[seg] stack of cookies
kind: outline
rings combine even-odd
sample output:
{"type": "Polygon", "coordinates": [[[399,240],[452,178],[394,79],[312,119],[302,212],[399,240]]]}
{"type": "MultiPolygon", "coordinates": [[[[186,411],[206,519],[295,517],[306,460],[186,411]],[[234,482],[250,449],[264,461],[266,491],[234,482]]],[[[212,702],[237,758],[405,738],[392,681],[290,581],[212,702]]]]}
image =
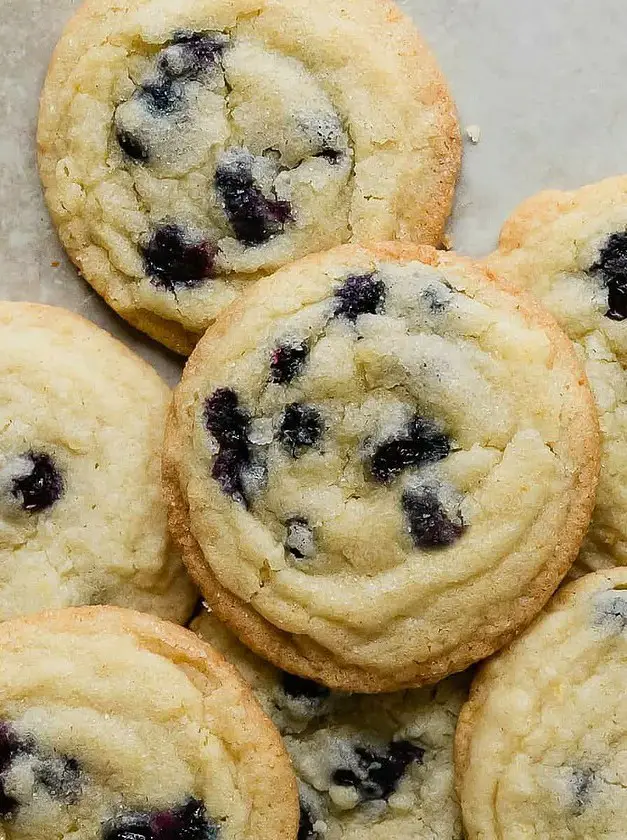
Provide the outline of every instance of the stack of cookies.
{"type": "Polygon", "coordinates": [[[38,133],[40,172],[49,209],[68,254],[87,281],[131,324],[189,359],[173,397],[154,371],[111,337],[71,312],[29,303],[1,303],[0,569],[0,839],[13,840],[563,840],[627,837],[627,717],[620,702],[627,664],[627,523],[627,178],[531,199],[505,224],[497,252],[477,263],[442,249],[460,162],[460,138],[453,104],[435,61],[407,18],[386,0],[86,0],[61,36],[44,86],[38,133]],[[577,578],[552,597],[566,576],[577,578]]]}

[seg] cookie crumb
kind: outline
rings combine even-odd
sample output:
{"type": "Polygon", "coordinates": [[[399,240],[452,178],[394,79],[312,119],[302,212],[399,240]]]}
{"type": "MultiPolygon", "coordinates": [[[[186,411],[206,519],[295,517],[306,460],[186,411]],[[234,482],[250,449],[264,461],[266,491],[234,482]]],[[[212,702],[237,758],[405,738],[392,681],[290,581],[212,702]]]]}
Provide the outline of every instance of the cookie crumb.
{"type": "Polygon", "coordinates": [[[60,265],[60,261],[55,260],[51,262],[51,267],[56,268],[58,268],[60,265]]]}
{"type": "Polygon", "coordinates": [[[473,124],[465,127],[465,132],[466,136],[473,145],[477,145],[481,139],[481,129],[479,125],[473,124]]]}

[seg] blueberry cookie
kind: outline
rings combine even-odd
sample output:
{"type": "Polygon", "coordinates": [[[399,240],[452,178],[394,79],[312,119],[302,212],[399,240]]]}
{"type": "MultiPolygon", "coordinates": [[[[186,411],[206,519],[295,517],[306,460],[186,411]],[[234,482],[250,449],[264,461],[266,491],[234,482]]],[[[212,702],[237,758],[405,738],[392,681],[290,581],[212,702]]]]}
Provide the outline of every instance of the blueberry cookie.
{"type": "Polygon", "coordinates": [[[109,603],[141,609],[183,623],[193,609],[195,590],[168,535],[166,506],[161,492],[160,453],[170,392],[154,370],[105,332],[68,311],[39,305],[1,302],[0,307],[0,620],[45,609],[84,604],[109,603]]]}
{"type": "Polygon", "coordinates": [[[525,202],[506,223],[501,234],[499,248],[489,259],[489,265],[513,282],[533,292],[552,313],[574,342],[587,374],[599,410],[602,440],[602,465],[593,520],[576,567],[587,570],[627,564],[627,177],[618,177],[571,192],[545,192],[525,202]]]}
{"type": "Polygon", "coordinates": [[[627,570],[621,568],[588,575],[563,589],[531,628],[480,672],[461,715],[456,737],[456,767],[467,840],[617,840],[624,837],[627,820],[627,772],[625,762],[627,738],[627,709],[624,698],[627,675],[627,570]]]}
{"type": "Polygon", "coordinates": [[[348,245],[304,259],[263,280],[202,338],[177,389],[166,436],[165,476],[173,533],[183,547],[185,560],[214,611],[251,647],[282,668],[344,690],[381,692],[433,682],[494,651],[535,615],[571,565],[589,521],[598,467],[598,433],[593,401],[571,344],[552,319],[531,300],[512,293],[470,262],[429,248],[397,244],[368,248],[348,245]]]}
{"type": "Polygon", "coordinates": [[[298,802],[294,776],[278,733],[234,668],[190,631],[141,613],[109,607],[85,607],[44,613],[31,618],[16,619],[0,625],[0,835],[8,840],[225,840],[292,840],[297,836],[298,802]]]}
{"type": "Polygon", "coordinates": [[[399,238],[439,245],[459,168],[460,144],[454,108],[439,69],[409,20],[388,0],[357,0],[343,5],[331,0],[88,0],[69,24],[55,52],[44,89],[38,133],[40,169],[49,208],[67,252],[89,282],[126,319],[175,350],[187,354],[207,327],[252,281],[297,258],[356,238],[361,241],[399,238]]]}
{"type": "Polygon", "coordinates": [[[334,693],[318,684],[278,670],[246,649],[214,616],[206,612],[191,625],[201,637],[216,647],[236,667],[254,690],[258,700],[281,732],[298,778],[300,797],[300,840],[462,840],[460,812],[454,789],[453,740],[459,708],[467,695],[467,676],[452,677],[433,687],[377,696],[334,693]]]}

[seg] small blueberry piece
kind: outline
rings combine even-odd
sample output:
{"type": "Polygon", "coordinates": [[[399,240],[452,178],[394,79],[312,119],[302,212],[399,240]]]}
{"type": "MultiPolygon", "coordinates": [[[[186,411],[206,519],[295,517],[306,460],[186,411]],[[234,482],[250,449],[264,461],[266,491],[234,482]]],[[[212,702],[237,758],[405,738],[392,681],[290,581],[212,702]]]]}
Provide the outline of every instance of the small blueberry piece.
{"type": "Polygon", "coordinates": [[[379,752],[374,749],[358,746],[354,747],[356,762],[352,768],[339,768],[332,773],[332,782],[338,786],[354,787],[362,801],[379,800],[387,800],[397,787],[408,766],[414,762],[422,763],[425,751],[423,748],[406,740],[392,741],[385,752],[379,752]]]}
{"type": "Polygon", "coordinates": [[[232,151],[219,162],[215,174],[215,187],[222,201],[225,213],[238,240],[248,245],[258,245],[283,232],[285,223],[291,220],[291,207],[289,202],[266,196],[255,182],[252,170],[254,157],[242,149],[240,154],[236,154],[232,151]]]}
{"type": "Polygon", "coordinates": [[[456,514],[455,519],[451,519],[438,497],[434,489],[430,487],[424,487],[416,490],[408,490],[403,493],[402,500],[402,505],[409,531],[415,545],[420,548],[433,548],[451,545],[461,537],[465,526],[460,513],[456,514]]]}
{"type": "Polygon", "coordinates": [[[405,469],[439,461],[447,457],[450,452],[450,440],[433,421],[416,416],[400,434],[378,446],[370,461],[370,471],[374,479],[381,483],[388,483],[405,469]]]}
{"type": "Polygon", "coordinates": [[[627,231],[612,233],[601,247],[597,262],[591,267],[590,271],[599,277],[608,290],[608,309],[604,315],[612,320],[621,321],[627,319],[627,231]]]}
{"type": "Polygon", "coordinates": [[[316,840],[319,836],[318,832],[314,830],[314,826],[315,822],[313,816],[305,803],[301,799],[300,804],[300,816],[297,840],[316,840]]]}
{"type": "Polygon", "coordinates": [[[300,374],[306,362],[309,351],[307,344],[303,342],[295,345],[286,344],[278,346],[272,353],[270,368],[270,380],[275,383],[280,384],[287,384],[300,374]]]}
{"type": "Polygon", "coordinates": [[[49,454],[30,451],[19,459],[30,463],[31,469],[28,474],[14,478],[12,482],[12,494],[20,503],[23,509],[30,513],[38,513],[51,507],[61,498],[64,490],[63,478],[49,454]]]}
{"type": "Polygon", "coordinates": [[[376,314],[382,312],[385,300],[386,289],[384,282],[374,274],[350,275],[335,292],[336,303],[335,316],[344,317],[350,321],[355,322],[360,315],[367,314],[376,314]]]}
{"type": "Polygon", "coordinates": [[[239,406],[239,398],[232,389],[221,388],[205,401],[204,420],[207,429],[213,436],[220,447],[212,468],[212,476],[220,485],[224,493],[245,506],[248,504],[243,484],[243,472],[250,461],[250,451],[247,435],[250,423],[250,415],[239,406]]]}
{"type": "Polygon", "coordinates": [[[277,438],[283,447],[295,458],[300,457],[306,449],[313,447],[321,438],[323,431],[323,424],[319,411],[311,406],[299,403],[292,403],[286,407],[282,416],[277,434],[277,438]]]}
{"type": "Polygon", "coordinates": [[[211,276],[217,248],[207,240],[193,241],[186,237],[184,230],[175,224],[167,224],[155,229],[146,247],[142,249],[146,273],[155,285],[166,289],[174,293],[179,288],[194,288],[211,276]]]}
{"type": "Polygon", "coordinates": [[[310,701],[317,701],[325,699],[330,695],[330,689],[315,682],[284,671],[282,678],[282,687],[285,694],[294,699],[304,699],[310,701]]]}

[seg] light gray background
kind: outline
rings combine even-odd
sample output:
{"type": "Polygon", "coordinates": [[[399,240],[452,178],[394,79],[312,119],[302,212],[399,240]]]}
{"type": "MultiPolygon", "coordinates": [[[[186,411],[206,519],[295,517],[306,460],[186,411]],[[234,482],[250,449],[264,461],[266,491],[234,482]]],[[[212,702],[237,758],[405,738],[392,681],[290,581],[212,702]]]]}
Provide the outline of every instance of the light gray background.
{"type": "MultiPolygon", "coordinates": [[[[484,254],[494,246],[501,223],[520,200],[544,187],[572,188],[611,174],[627,172],[627,85],[624,78],[627,23],[626,0],[401,0],[401,5],[413,17],[438,56],[458,104],[462,126],[479,125],[482,139],[476,147],[466,140],[463,173],[451,226],[454,245],[461,253],[484,254]]],[[[0,0],[0,45],[2,52],[0,83],[0,293],[4,298],[60,304],[80,312],[124,339],[174,383],[180,370],[180,360],[129,328],[102,303],[65,260],[50,226],[42,200],[35,165],[34,142],[38,96],[48,59],[63,26],[80,0],[0,0]]]]}

